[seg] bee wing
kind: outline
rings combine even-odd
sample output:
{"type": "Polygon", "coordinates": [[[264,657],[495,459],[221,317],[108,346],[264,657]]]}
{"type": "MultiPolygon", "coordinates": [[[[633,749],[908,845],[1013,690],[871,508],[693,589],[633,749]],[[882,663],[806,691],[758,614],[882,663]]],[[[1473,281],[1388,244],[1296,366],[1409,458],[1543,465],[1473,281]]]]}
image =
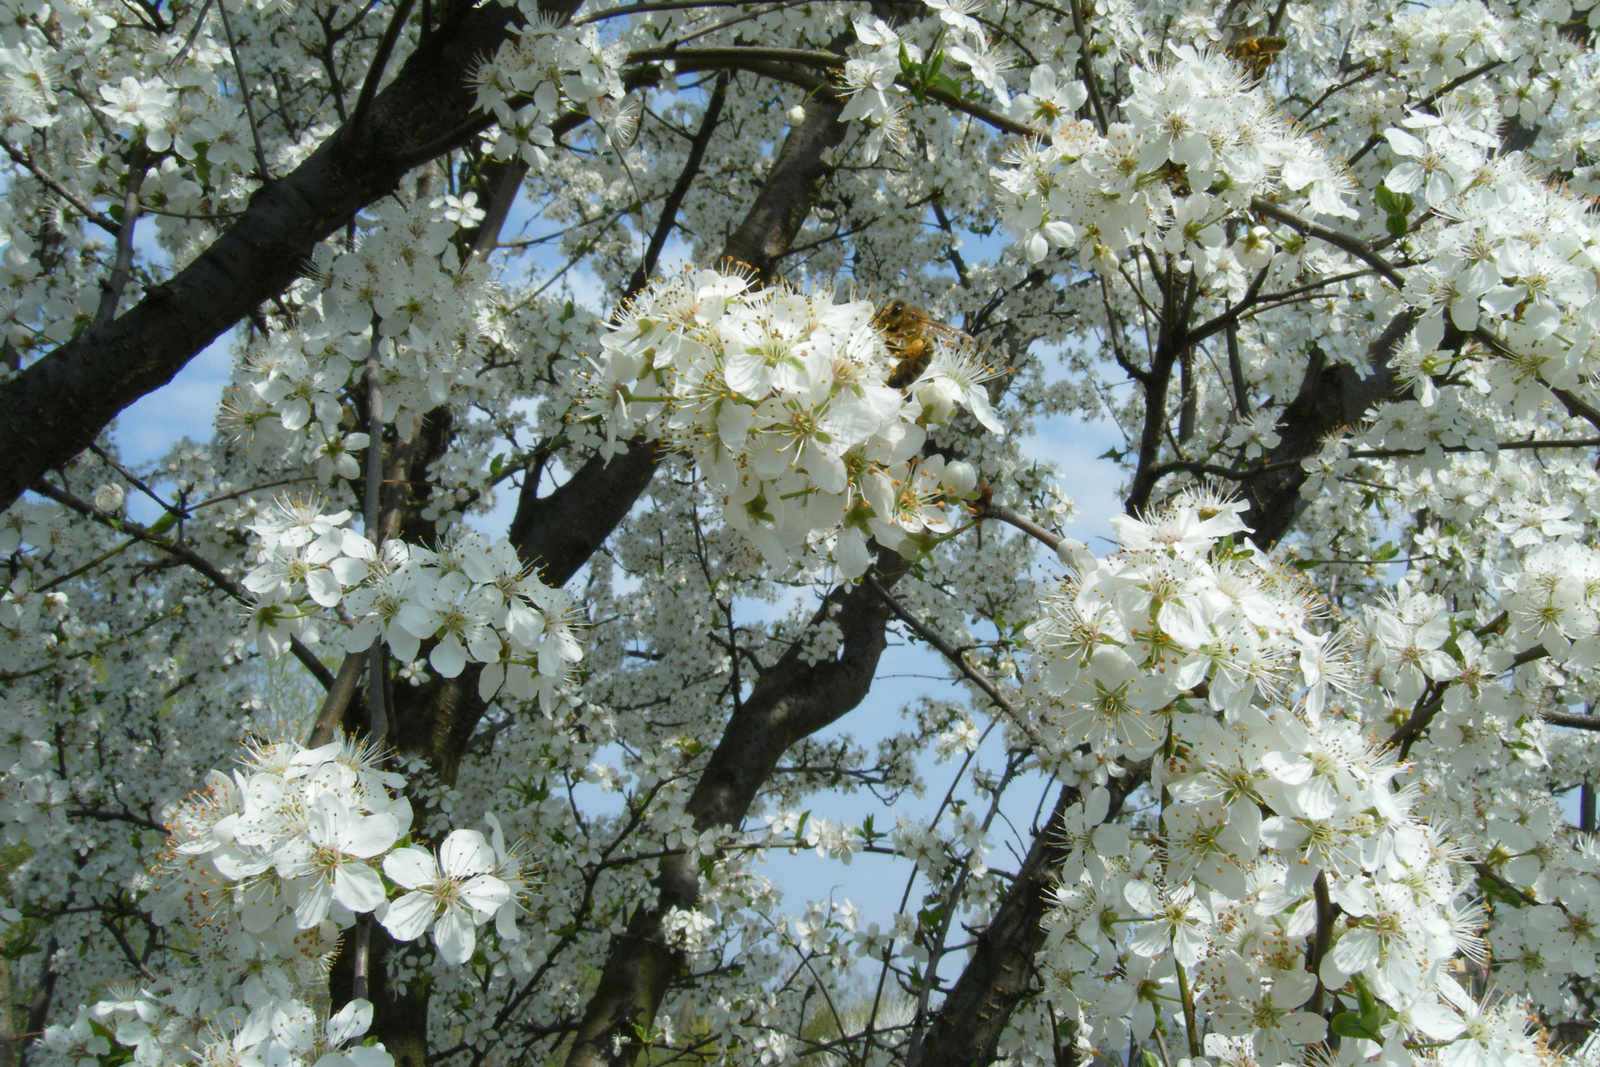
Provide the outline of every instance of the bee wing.
{"type": "Polygon", "coordinates": [[[977,345],[976,341],[971,336],[960,330],[938,321],[930,320],[925,325],[928,332],[943,342],[953,345],[977,345]]]}

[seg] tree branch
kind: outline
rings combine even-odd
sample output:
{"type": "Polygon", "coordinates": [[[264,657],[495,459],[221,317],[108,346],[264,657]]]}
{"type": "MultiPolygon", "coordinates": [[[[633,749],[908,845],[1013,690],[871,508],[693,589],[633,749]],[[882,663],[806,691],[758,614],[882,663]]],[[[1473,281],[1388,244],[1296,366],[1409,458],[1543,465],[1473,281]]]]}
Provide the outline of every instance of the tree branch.
{"type": "MultiPolygon", "coordinates": [[[[157,534],[131,519],[121,518],[116,525],[80,498],[47,482],[41,481],[32,488],[41,495],[53,500],[94,521],[171,554],[212,582],[216,587],[240,603],[251,604],[251,599],[241,586],[188,546],[157,534]]],[[[292,653],[326,689],[334,683],[334,676],[315,654],[298,639],[292,637],[290,643],[292,653]]]]}
{"type": "MultiPolygon", "coordinates": [[[[811,627],[830,620],[839,626],[843,639],[838,658],[806,663],[807,640],[796,640],[756,683],[749,696],[733,714],[684,808],[698,833],[739,827],[760,787],[791,744],[830,724],[855,707],[868,692],[887,639],[888,607],[875,589],[865,584],[834,590],[811,620],[811,627]]],[[[682,967],[681,953],[665,940],[665,920],[671,909],[693,907],[699,896],[699,863],[693,851],[676,853],[659,863],[657,902],[636,911],[623,934],[613,939],[598,987],[589,1002],[567,1060],[568,1067],[627,1067],[637,1057],[636,1028],[651,1023],[671,977],[682,967]]],[[[880,555],[881,584],[890,586],[904,574],[905,563],[887,552],[880,555]]]]}
{"type": "Polygon", "coordinates": [[[468,72],[509,35],[517,10],[489,4],[471,12],[418,47],[393,81],[377,96],[368,120],[358,129],[346,123],[290,174],[260,187],[235,222],[186,267],[117,318],[84,332],[26,368],[0,390],[0,454],[8,458],[0,474],[0,510],[5,508],[49,470],[69,462],[124,407],[167,382],[197,353],[264,300],[278,294],[298,275],[318,241],[345,226],[357,210],[394,190],[403,174],[422,160],[414,157],[420,145],[437,154],[460,144],[443,136],[460,130],[476,109],[468,72]]]}

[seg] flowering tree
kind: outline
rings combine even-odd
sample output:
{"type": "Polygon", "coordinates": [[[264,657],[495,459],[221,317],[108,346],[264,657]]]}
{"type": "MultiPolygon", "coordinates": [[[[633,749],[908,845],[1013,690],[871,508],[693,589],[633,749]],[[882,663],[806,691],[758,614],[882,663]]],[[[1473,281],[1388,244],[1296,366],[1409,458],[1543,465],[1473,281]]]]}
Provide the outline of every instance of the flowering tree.
{"type": "Polygon", "coordinates": [[[1600,11],[1581,0],[1446,3],[884,2],[430,3],[32,0],[3,19],[5,337],[0,365],[0,636],[4,1062],[275,1064],[1088,1064],[1519,1064],[1590,1057],[1600,938],[1591,712],[1600,696],[1600,230],[1584,199],[1600,190],[1600,11]],[[144,466],[124,462],[112,420],[224,334],[236,360],[214,436],[144,466]],[[1127,481],[1113,545],[1066,539],[1074,477],[1029,432],[1071,418],[1114,426],[1127,481]],[[759,859],[773,849],[840,866],[867,854],[904,887],[886,929],[847,898],[787,902],[759,859]],[[896,633],[945,665],[951,688],[871,747],[849,731],[896,633]],[[944,794],[928,818],[896,809],[937,775],[944,794]],[[1006,819],[1038,804],[1007,854],[1006,819]]]}

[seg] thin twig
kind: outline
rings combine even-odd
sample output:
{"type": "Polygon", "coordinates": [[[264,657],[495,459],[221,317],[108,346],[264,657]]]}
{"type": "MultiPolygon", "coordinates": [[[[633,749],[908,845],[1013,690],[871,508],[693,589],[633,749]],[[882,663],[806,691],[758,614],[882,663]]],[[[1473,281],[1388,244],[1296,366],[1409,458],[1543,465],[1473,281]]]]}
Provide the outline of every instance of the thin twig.
{"type": "MultiPolygon", "coordinates": [[[[665,0],[665,2],[636,3],[611,8],[572,20],[570,26],[579,27],[601,21],[638,13],[679,10],[694,10],[704,8],[746,6],[749,0],[665,0]]],[[[778,3],[764,9],[762,13],[770,13],[791,5],[787,3],[778,3]]]]}
{"type": "MultiPolygon", "coordinates": [[[[1414,110],[1426,110],[1449,93],[1470,81],[1503,65],[1506,61],[1500,60],[1488,61],[1448,82],[1433,91],[1415,106],[1414,110]]],[[[1373,133],[1367,140],[1346,162],[1346,167],[1352,167],[1379,143],[1383,140],[1381,134],[1373,133]]]]}
{"type": "Polygon", "coordinates": [[[897,617],[940,653],[980,690],[1042,749],[1048,750],[1048,746],[1037,730],[1027,719],[991,681],[969,663],[961,653],[905,608],[871,573],[863,575],[862,581],[879,596],[897,617]]]}
{"type": "Polygon", "coordinates": [[[1279,221],[1308,236],[1315,237],[1352,255],[1373,267],[1397,288],[1403,288],[1405,279],[1391,263],[1375,251],[1365,242],[1353,236],[1313,223],[1262,197],[1254,197],[1251,202],[1251,210],[1257,213],[1279,221]]]}
{"type": "Polygon", "coordinates": [[[109,216],[95,210],[86,202],[37,165],[29,156],[21,152],[7,140],[0,138],[0,145],[11,159],[26,169],[45,186],[73,206],[86,219],[94,223],[109,234],[118,235],[119,227],[109,216]]]}
{"type": "MultiPolygon", "coordinates": [[[[116,530],[172,554],[213,583],[219,589],[242,604],[250,605],[252,601],[245,590],[211,563],[188,546],[157,534],[133,520],[125,518],[113,521],[76,496],[41,479],[32,487],[34,491],[67,507],[111,529],[116,530]]],[[[290,637],[290,647],[297,660],[326,688],[334,684],[334,675],[298,637],[290,637]]]]}
{"type": "Polygon", "coordinates": [[[154,982],[158,977],[141,961],[123,931],[118,927],[110,916],[106,916],[102,921],[102,925],[110,932],[131,965],[135,967],[141,976],[148,981],[154,982]]]}
{"type": "Polygon", "coordinates": [[[990,504],[982,513],[982,518],[991,518],[1009,524],[1048,546],[1053,550],[1059,550],[1064,538],[1044,528],[1025,516],[1007,507],[990,504]]]}
{"type": "Polygon", "coordinates": [[[216,0],[233,63],[239,82],[240,93],[253,141],[257,164],[259,180],[264,183],[271,180],[262,140],[252,104],[252,98],[239,56],[234,35],[232,31],[225,0],[216,0]]]}
{"type": "Polygon", "coordinates": [[[691,142],[688,156],[672,188],[663,201],[660,216],[643,258],[629,280],[628,292],[637,292],[643,289],[648,278],[654,273],[661,253],[676,222],[677,214],[694,180],[699,174],[709,142],[719,123],[729,81],[727,71],[717,75],[715,88],[709,97],[700,125],[691,142]]]}
{"type": "Polygon", "coordinates": [[[194,25],[182,46],[167,65],[169,70],[174,68],[181,63],[193,47],[198,36],[202,30],[213,0],[205,0],[197,15],[194,25]]]}
{"type": "Polygon", "coordinates": [[[351,130],[358,130],[364,123],[399,35],[414,5],[415,0],[400,0],[391,17],[376,50],[349,121],[346,125],[351,130]]]}
{"type": "Polygon", "coordinates": [[[182,520],[187,517],[185,513],[174,507],[159,496],[142,480],[117,462],[97,444],[91,443],[88,449],[110,466],[175,519],[182,520]]]}
{"type": "Polygon", "coordinates": [[[1541,720],[1548,724],[1590,731],[1600,731],[1600,716],[1584,715],[1555,712],[1545,712],[1540,715],[1541,720]]]}
{"type": "Polygon", "coordinates": [[[91,324],[91,329],[99,329],[115,317],[120,298],[132,274],[134,247],[134,231],[140,212],[139,191],[148,168],[149,157],[142,144],[134,144],[130,152],[124,197],[122,220],[116,234],[116,253],[110,273],[102,283],[102,294],[91,324]]]}

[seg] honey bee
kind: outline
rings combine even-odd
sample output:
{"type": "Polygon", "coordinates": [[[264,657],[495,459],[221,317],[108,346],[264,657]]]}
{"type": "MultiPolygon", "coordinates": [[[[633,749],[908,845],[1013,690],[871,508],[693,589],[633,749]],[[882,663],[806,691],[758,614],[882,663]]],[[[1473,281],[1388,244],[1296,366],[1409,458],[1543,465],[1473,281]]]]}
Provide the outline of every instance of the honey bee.
{"type": "Polygon", "coordinates": [[[1227,54],[1247,68],[1257,78],[1262,76],[1278,54],[1286,47],[1287,42],[1284,38],[1272,36],[1261,36],[1242,39],[1227,48],[1227,54]]]}
{"type": "Polygon", "coordinates": [[[895,300],[877,308],[872,321],[882,334],[888,348],[898,361],[886,380],[886,385],[905,390],[925,373],[940,344],[976,347],[977,342],[961,331],[935,320],[922,308],[901,300],[895,300]]]}

